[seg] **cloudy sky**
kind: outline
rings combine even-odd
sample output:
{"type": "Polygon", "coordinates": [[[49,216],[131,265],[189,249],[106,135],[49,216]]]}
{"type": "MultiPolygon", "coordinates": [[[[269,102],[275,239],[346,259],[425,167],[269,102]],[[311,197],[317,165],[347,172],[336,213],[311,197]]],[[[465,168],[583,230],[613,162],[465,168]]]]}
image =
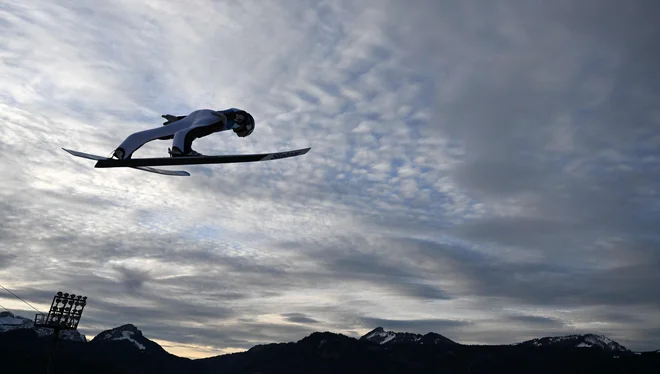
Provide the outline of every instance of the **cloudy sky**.
{"type": "MultiPolygon", "coordinates": [[[[660,242],[657,229],[660,225],[660,100],[657,1],[582,1],[298,0],[81,1],[9,0],[0,5],[0,96],[0,282],[44,311],[57,290],[89,296],[79,331],[91,338],[102,330],[130,322],[175,354],[192,358],[246,349],[260,343],[296,341],[315,331],[331,331],[357,337],[378,326],[397,331],[440,333],[461,343],[509,344],[537,337],[589,332],[605,335],[635,350],[660,349],[660,242]],[[313,147],[307,156],[261,163],[185,167],[191,177],[168,177],[130,169],[93,169],[94,162],[69,156],[61,147],[107,156],[130,133],[162,125],[161,114],[183,115],[200,108],[224,109],[245,108],[258,120],[254,134],[244,140],[227,131],[198,140],[192,147],[203,154],[256,153],[313,147]]],[[[140,149],[134,157],[166,156],[170,141],[154,141],[140,149]]],[[[31,319],[35,312],[4,292],[0,304],[31,319]]]]}

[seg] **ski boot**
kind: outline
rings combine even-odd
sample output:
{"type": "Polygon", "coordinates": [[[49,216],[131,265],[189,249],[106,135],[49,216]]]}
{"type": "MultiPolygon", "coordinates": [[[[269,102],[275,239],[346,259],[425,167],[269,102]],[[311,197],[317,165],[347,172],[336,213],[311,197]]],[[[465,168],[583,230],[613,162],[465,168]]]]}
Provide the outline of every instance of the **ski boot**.
{"type": "Polygon", "coordinates": [[[191,149],[189,153],[184,153],[177,147],[171,147],[173,148],[168,148],[168,152],[170,155],[170,157],[186,157],[203,156],[203,155],[191,149]]]}

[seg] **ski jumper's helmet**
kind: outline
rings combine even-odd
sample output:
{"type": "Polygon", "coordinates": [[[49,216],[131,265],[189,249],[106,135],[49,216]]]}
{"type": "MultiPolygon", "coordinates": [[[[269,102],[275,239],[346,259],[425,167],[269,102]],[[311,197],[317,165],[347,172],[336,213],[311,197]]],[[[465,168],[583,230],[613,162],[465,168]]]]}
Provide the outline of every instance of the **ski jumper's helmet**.
{"type": "Polygon", "coordinates": [[[242,110],[235,113],[236,115],[234,121],[239,127],[232,130],[240,137],[246,137],[250,135],[254,131],[255,125],[254,118],[250,114],[242,110]]]}

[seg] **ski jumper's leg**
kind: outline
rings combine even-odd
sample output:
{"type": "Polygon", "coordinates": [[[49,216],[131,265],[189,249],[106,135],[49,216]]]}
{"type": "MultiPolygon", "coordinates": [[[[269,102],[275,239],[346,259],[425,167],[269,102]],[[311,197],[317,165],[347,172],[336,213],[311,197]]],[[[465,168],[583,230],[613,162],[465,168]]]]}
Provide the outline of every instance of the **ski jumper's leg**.
{"type": "Polygon", "coordinates": [[[162,138],[170,138],[178,131],[184,128],[191,126],[193,122],[192,113],[191,115],[168,125],[142,131],[132,134],[125,139],[119,146],[123,151],[124,159],[130,158],[135,151],[148,142],[162,138]]]}
{"type": "Polygon", "coordinates": [[[191,126],[181,129],[174,134],[173,147],[176,147],[185,154],[191,151],[192,142],[197,139],[219,131],[223,128],[224,124],[221,118],[217,116],[213,110],[207,110],[205,109],[197,111],[191,126]]]}

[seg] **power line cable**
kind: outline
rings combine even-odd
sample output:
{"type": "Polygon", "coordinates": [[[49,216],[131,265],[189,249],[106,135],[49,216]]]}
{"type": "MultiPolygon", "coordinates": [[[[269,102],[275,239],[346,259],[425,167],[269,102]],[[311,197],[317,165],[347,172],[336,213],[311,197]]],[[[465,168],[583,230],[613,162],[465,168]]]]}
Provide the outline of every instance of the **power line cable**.
{"type": "Polygon", "coordinates": [[[12,314],[15,314],[12,312],[8,309],[2,305],[0,305],[1,308],[12,314]]]}
{"type": "Polygon", "coordinates": [[[11,291],[7,289],[7,288],[0,284],[0,288],[1,287],[11,294],[19,299],[36,311],[42,314],[43,314],[42,312],[37,309],[29,303],[11,291]]]}

